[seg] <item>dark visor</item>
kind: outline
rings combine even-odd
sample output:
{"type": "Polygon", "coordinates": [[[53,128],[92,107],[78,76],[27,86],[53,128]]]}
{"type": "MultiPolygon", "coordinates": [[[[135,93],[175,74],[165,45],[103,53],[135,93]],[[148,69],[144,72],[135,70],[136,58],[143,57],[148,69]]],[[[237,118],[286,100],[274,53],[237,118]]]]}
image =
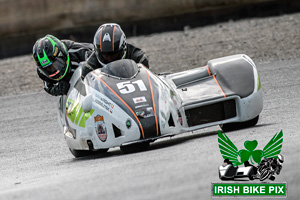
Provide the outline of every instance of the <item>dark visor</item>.
{"type": "Polygon", "coordinates": [[[104,61],[109,62],[111,62],[117,60],[122,59],[123,54],[123,50],[120,50],[116,52],[102,53],[101,54],[101,55],[104,61]]]}
{"type": "Polygon", "coordinates": [[[54,62],[50,65],[46,67],[40,67],[40,68],[44,73],[46,75],[50,78],[53,78],[54,77],[61,72],[64,68],[66,64],[65,60],[61,58],[56,58],[54,62]]]}

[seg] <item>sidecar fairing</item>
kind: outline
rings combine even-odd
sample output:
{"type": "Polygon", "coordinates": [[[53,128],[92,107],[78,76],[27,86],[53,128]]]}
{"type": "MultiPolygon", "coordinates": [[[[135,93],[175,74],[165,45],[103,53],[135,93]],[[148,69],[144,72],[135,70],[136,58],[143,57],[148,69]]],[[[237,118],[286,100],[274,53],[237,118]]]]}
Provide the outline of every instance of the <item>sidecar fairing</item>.
{"type": "Polygon", "coordinates": [[[58,119],[63,129],[68,147],[73,150],[97,150],[120,146],[127,146],[138,143],[154,141],[159,138],[169,136],[210,126],[249,121],[257,117],[262,109],[262,94],[259,79],[255,65],[250,58],[245,55],[237,55],[209,61],[207,66],[168,75],[157,76],[141,64],[137,64],[133,61],[125,59],[113,62],[103,68],[92,71],[82,81],[80,67],[75,71],[70,82],[71,86],[68,95],[60,98],[58,119]]]}
{"type": "Polygon", "coordinates": [[[242,167],[235,166],[237,167],[235,167],[231,164],[229,164],[225,166],[219,166],[219,178],[222,180],[232,180],[240,178],[244,178],[246,177],[250,179],[251,180],[255,179],[254,178],[255,173],[254,172],[254,167],[252,166],[242,167]]]}
{"type": "Polygon", "coordinates": [[[131,60],[120,60],[112,63],[101,69],[95,70],[87,75],[82,82],[80,67],[76,70],[71,80],[71,86],[68,94],[66,98],[60,100],[59,122],[62,126],[69,149],[82,150],[88,150],[105,149],[118,146],[154,140],[164,136],[177,134],[181,132],[180,109],[180,99],[176,95],[171,87],[164,82],[141,64],[137,64],[131,60]]]}
{"type": "Polygon", "coordinates": [[[183,129],[187,131],[193,130],[209,126],[220,125],[223,130],[231,127],[233,129],[256,124],[260,113],[263,107],[263,99],[260,81],[256,67],[252,60],[247,55],[236,55],[215,59],[208,62],[207,66],[184,71],[164,76],[164,78],[175,90],[182,102],[183,116],[183,129]],[[226,125],[232,125],[224,127],[226,125]]]}

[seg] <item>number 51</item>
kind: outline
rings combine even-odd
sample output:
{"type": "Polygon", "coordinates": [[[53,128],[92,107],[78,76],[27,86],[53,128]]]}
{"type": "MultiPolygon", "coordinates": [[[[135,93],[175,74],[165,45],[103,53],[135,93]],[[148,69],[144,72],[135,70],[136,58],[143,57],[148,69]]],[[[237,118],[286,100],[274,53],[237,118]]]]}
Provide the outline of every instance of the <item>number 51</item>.
{"type": "Polygon", "coordinates": [[[138,80],[133,82],[127,81],[116,84],[121,94],[127,94],[131,93],[135,91],[135,87],[134,85],[135,83],[138,87],[140,91],[147,91],[147,89],[143,81],[142,80],[138,80]]]}

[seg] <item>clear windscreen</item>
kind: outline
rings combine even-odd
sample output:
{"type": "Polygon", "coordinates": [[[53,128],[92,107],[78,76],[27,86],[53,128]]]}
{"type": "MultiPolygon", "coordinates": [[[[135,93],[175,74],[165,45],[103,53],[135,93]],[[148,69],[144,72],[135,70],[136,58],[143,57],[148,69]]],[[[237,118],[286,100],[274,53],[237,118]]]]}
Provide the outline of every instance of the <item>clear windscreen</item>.
{"type": "Polygon", "coordinates": [[[101,68],[101,72],[108,75],[120,78],[130,78],[134,76],[138,73],[138,67],[136,63],[132,60],[126,59],[120,59],[122,60],[115,61],[108,64],[101,68]]]}

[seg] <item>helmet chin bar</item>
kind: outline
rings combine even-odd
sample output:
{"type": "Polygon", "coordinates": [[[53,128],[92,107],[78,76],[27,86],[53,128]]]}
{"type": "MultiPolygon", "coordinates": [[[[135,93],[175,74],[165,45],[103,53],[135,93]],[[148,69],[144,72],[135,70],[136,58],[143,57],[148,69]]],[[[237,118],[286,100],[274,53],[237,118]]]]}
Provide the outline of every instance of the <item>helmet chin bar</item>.
{"type": "MultiPolygon", "coordinates": [[[[99,63],[103,66],[104,66],[110,63],[110,62],[104,63],[106,62],[101,61],[100,56],[95,50],[96,56],[96,57],[99,63]]],[[[119,59],[113,60],[116,61],[116,60],[125,59],[126,58],[127,50],[126,52],[127,48],[125,46],[124,51],[124,52],[121,58],[119,59]]],[[[112,62],[113,62],[112,60],[111,63],[112,62]]]]}
{"type": "Polygon", "coordinates": [[[103,66],[107,65],[106,64],[102,62],[101,61],[98,56],[97,54],[96,57],[99,63],[103,66]]]}

